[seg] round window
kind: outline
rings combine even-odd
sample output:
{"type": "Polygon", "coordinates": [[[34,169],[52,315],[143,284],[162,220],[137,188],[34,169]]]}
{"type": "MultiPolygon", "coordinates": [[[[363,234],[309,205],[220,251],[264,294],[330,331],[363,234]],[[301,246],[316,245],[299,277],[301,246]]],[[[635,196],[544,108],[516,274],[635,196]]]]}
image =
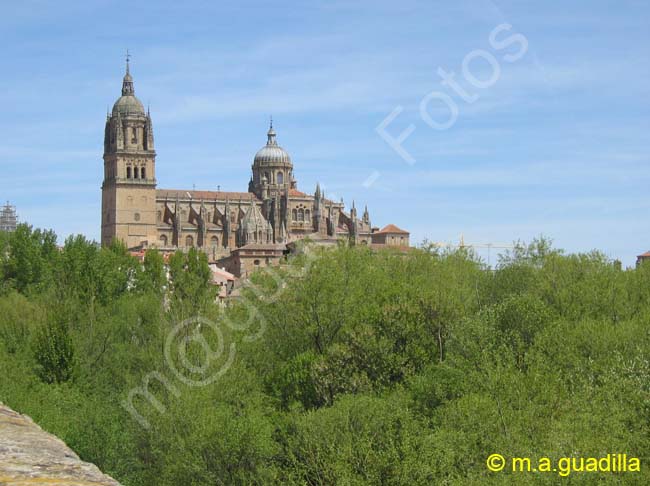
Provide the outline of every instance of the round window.
{"type": "Polygon", "coordinates": [[[135,221],[139,221],[140,219],[140,213],[135,213],[134,215],[134,219],[135,221]]]}

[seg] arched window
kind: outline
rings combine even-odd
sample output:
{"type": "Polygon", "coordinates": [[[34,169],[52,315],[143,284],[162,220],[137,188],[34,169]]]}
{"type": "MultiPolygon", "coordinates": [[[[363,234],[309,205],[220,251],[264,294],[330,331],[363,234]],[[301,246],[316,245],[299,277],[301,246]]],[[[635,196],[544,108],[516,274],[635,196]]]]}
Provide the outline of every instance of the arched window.
{"type": "Polygon", "coordinates": [[[137,143],[137,129],[138,128],[134,127],[132,129],[132,143],[135,144],[137,143]]]}
{"type": "Polygon", "coordinates": [[[294,209],[292,211],[292,219],[293,221],[297,221],[298,216],[297,215],[297,211],[298,210],[294,209]]]}
{"type": "Polygon", "coordinates": [[[134,175],[134,179],[138,179],[138,167],[134,167],[133,169],[134,175]]]}
{"type": "Polygon", "coordinates": [[[157,221],[160,222],[162,221],[162,213],[161,211],[157,211],[157,221]]]}
{"type": "Polygon", "coordinates": [[[142,167],[140,173],[142,179],[145,179],[146,177],[145,167],[142,167]]]}
{"type": "Polygon", "coordinates": [[[186,245],[187,247],[191,247],[194,245],[194,241],[192,236],[190,235],[189,234],[186,238],[186,245]]]}
{"type": "Polygon", "coordinates": [[[211,246],[213,247],[217,247],[218,245],[218,237],[216,236],[212,236],[211,239],[211,246]]]}
{"type": "Polygon", "coordinates": [[[284,175],[280,170],[277,174],[277,183],[279,184],[283,184],[284,182],[284,175]]]}
{"type": "Polygon", "coordinates": [[[262,231],[260,231],[262,230],[258,231],[258,242],[261,243],[262,243],[262,231]]]}
{"type": "Polygon", "coordinates": [[[308,210],[305,210],[305,219],[307,222],[311,221],[310,214],[310,210],[306,209],[308,210]]]}
{"type": "Polygon", "coordinates": [[[265,172],[264,174],[264,178],[265,177],[267,182],[270,183],[272,182],[271,179],[270,173],[269,172],[265,172]]]}
{"type": "Polygon", "coordinates": [[[162,247],[166,247],[167,245],[167,236],[163,234],[164,235],[160,235],[159,239],[162,247]]]}
{"type": "Polygon", "coordinates": [[[231,212],[230,217],[230,219],[231,223],[235,223],[235,218],[236,220],[235,213],[236,212],[231,212]]]}
{"type": "Polygon", "coordinates": [[[260,261],[261,260],[257,259],[255,260],[254,261],[254,265],[258,266],[260,265],[260,261]]]}
{"type": "Polygon", "coordinates": [[[127,167],[127,179],[131,179],[132,175],[132,169],[131,167],[127,167]]]}
{"type": "Polygon", "coordinates": [[[302,208],[298,210],[298,221],[300,222],[304,221],[304,211],[302,208]]]}

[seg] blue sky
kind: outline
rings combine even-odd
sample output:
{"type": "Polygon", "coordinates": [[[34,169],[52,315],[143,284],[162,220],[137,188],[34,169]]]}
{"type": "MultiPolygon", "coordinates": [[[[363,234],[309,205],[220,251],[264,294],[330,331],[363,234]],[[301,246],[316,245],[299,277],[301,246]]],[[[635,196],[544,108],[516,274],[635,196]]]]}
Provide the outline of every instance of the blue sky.
{"type": "MultiPolygon", "coordinates": [[[[0,52],[3,62],[0,91],[3,114],[0,118],[0,199],[17,204],[20,217],[38,227],[53,228],[62,237],[76,232],[99,238],[104,119],[106,110],[119,97],[126,49],[130,50],[137,97],[151,106],[158,157],[156,172],[159,188],[246,190],[253,155],[264,144],[269,115],[273,115],[279,143],[291,153],[300,190],[311,193],[319,180],[328,195],[369,206],[373,225],[393,223],[411,231],[413,241],[457,242],[461,233],[467,243],[507,243],[544,234],[569,251],[599,249],[631,266],[637,254],[650,249],[649,197],[650,169],[650,3],[643,1],[389,1],[233,2],[2,1],[0,21],[0,52]],[[447,94],[458,108],[457,120],[447,130],[435,130],[424,122],[419,105],[430,92],[447,94]],[[416,129],[401,143],[416,163],[406,163],[375,129],[398,107],[403,109],[385,129],[395,138],[411,125],[416,129]],[[508,63],[503,56],[517,54],[521,44],[495,49],[489,35],[500,24],[513,26],[496,36],[501,42],[518,33],[528,45],[521,59],[508,63]],[[485,88],[474,87],[463,75],[463,60],[478,50],[496,60],[499,74],[485,57],[474,57],[468,68],[475,79],[495,81],[485,88]],[[479,97],[470,104],[442,82],[437,69],[454,72],[461,88],[479,97]]],[[[442,123],[450,111],[438,100],[427,106],[429,116],[442,123]]]]}

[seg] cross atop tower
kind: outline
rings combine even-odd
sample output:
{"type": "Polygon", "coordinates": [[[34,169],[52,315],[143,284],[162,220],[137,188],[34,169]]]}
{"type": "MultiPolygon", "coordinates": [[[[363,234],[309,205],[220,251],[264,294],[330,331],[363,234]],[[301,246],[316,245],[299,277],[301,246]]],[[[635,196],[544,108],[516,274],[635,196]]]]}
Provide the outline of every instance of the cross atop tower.
{"type": "Polygon", "coordinates": [[[273,128],[273,120],[271,115],[270,120],[270,125],[269,129],[267,133],[267,146],[272,145],[277,145],[276,138],[276,133],[273,128]]]}
{"type": "Polygon", "coordinates": [[[126,54],[126,72],[128,75],[129,71],[129,64],[131,56],[129,52],[129,50],[127,47],[126,54]]]}

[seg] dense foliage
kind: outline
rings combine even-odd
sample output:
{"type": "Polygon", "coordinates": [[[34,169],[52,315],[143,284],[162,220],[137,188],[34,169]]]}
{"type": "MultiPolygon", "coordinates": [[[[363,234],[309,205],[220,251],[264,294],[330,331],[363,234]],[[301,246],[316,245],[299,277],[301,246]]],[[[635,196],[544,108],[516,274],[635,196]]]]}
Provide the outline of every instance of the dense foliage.
{"type": "Polygon", "coordinates": [[[258,272],[238,300],[224,310],[215,303],[205,256],[196,252],[171,256],[167,269],[157,252],[149,252],[141,265],[122,247],[101,248],[81,237],[69,238],[58,251],[54,234],[22,225],[13,234],[0,234],[0,399],[66,441],[78,454],[127,485],[287,484],[306,485],[357,484],[558,484],[557,473],[492,473],[486,469],[485,458],[494,452],[509,457],[601,457],[612,452],[641,457],[641,473],[574,473],[562,480],[574,484],[650,484],[650,264],[625,270],[599,253],[566,255],[542,239],[503,255],[496,270],[490,270],[467,251],[440,251],[426,246],[408,253],[344,247],[326,250],[309,247],[278,270],[258,272]]]}

